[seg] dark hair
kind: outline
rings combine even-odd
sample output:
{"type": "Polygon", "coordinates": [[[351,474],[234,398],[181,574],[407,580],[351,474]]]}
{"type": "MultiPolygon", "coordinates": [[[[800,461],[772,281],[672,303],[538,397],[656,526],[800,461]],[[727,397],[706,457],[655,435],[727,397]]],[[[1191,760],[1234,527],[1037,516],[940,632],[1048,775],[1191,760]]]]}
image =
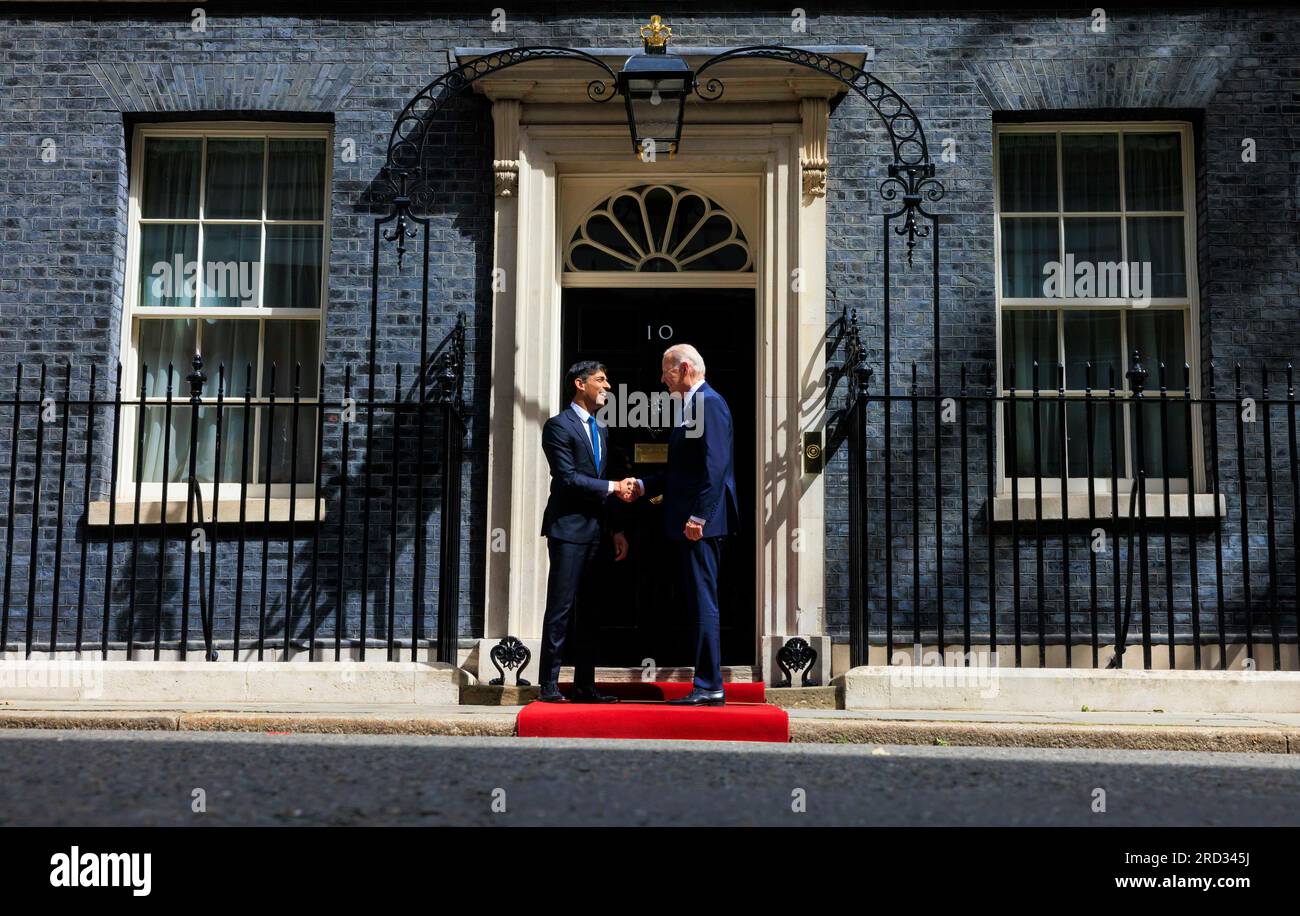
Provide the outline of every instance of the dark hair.
{"type": "Polygon", "coordinates": [[[574,382],[578,380],[586,381],[592,375],[599,371],[605,371],[606,367],[598,361],[592,360],[582,360],[573,364],[566,373],[564,387],[567,398],[572,399],[575,394],[574,382]]]}

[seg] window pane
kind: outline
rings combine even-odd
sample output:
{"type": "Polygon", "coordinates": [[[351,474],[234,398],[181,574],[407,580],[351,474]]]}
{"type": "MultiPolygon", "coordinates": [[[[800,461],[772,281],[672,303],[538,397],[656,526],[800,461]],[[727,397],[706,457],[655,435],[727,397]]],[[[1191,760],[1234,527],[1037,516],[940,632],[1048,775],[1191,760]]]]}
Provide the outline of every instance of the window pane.
{"type": "Polygon", "coordinates": [[[1055,389],[1059,370],[1056,323],[1056,312],[1051,310],[1004,311],[1003,318],[1003,339],[1004,385],[1022,390],[1032,388],[1035,380],[1034,361],[1038,363],[1037,379],[1040,387],[1055,389]]]}
{"type": "Polygon", "coordinates": [[[143,307],[170,306],[190,306],[194,305],[195,285],[194,270],[197,258],[198,225],[163,225],[153,224],[140,226],[139,305],[143,307]]]}
{"type": "MultiPolygon", "coordinates": [[[[1122,261],[1120,222],[1119,218],[1066,218],[1064,222],[1065,253],[1074,257],[1074,277],[1065,276],[1064,281],[1069,284],[1068,292],[1077,297],[1084,298],[1122,296],[1125,291],[1116,271],[1107,269],[1102,265],[1115,265],[1122,261]]],[[[1070,267],[1068,259],[1065,266],[1070,267]]]]}
{"type": "Polygon", "coordinates": [[[219,369],[224,365],[225,371],[224,394],[227,398],[243,396],[247,373],[247,367],[251,364],[255,373],[257,368],[259,322],[235,319],[210,319],[203,322],[201,347],[207,379],[203,391],[205,397],[216,397],[219,369]]]}
{"type": "MultiPolygon", "coordinates": [[[[143,482],[161,483],[163,477],[163,462],[165,449],[168,482],[182,486],[169,489],[168,499],[186,499],[186,492],[183,482],[188,479],[189,453],[191,446],[192,409],[186,400],[172,404],[170,433],[164,437],[164,426],[167,415],[166,405],[152,404],[143,409],[143,447],[139,452],[137,465],[143,482]]],[[[223,483],[239,482],[243,444],[243,408],[224,408],[221,465],[223,483]]],[[[200,483],[211,483],[214,479],[217,410],[213,407],[199,407],[199,435],[195,446],[195,475],[200,483]]],[[[252,455],[250,455],[249,482],[254,480],[252,455]]],[[[205,503],[205,511],[211,512],[211,503],[205,503]]]]}
{"type": "Polygon", "coordinates": [[[268,196],[267,217],[271,219],[285,219],[306,220],[323,219],[325,183],[325,145],[323,141],[310,139],[269,140],[268,196]]]}
{"type": "Polygon", "coordinates": [[[207,145],[207,167],[204,217],[211,219],[261,219],[263,140],[209,139],[207,145]]]}
{"type": "Polygon", "coordinates": [[[1125,155],[1125,178],[1127,210],[1183,210],[1180,150],[1180,133],[1133,134],[1128,132],[1124,137],[1125,155]]]}
{"type": "Polygon", "coordinates": [[[1119,211],[1119,167],[1117,134],[1086,134],[1062,133],[1063,200],[1065,211],[1119,211]]]}
{"type": "Polygon", "coordinates": [[[197,138],[146,138],[145,143],[143,169],[143,192],[141,196],[141,216],[146,219],[199,218],[199,195],[201,140],[197,138]]]}
{"type": "Polygon", "coordinates": [[[1060,477],[1061,434],[1059,422],[1060,406],[1053,395],[1051,399],[1042,398],[1035,404],[1032,399],[1017,399],[1017,404],[1005,406],[1006,438],[1005,452],[1007,475],[1017,477],[1060,477]],[[1038,415],[1038,425],[1035,431],[1035,408],[1038,415]],[[1011,423],[1012,414],[1015,418],[1014,429],[1011,423]]]}
{"type": "MultiPolygon", "coordinates": [[[[1108,396],[1099,398],[1094,395],[1091,416],[1092,436],[1091,465],[1093,478],[1111,477],[1112,465],[1120,468],[1120,476],[1124,476],[1124,459],[1122,437],[1124,428],[1122,399],[1117,397],[1113,408],[1108,396]],[[1112,450],[1111,415],[1114,409],[1118,450],[1112,450]]],[[[1068,442],[1068,475],[1072,478],[1087,478],[1089,469],[1088,406],[1086,402],[1073,399],[1067,406],[1068,442]]],[[[1106,505],[1099,500],[1098,506],[1106,505]]]]}
{"type": "Polygon", "coordinates": [[[1059,260],[1058,225],[1056,219],[1029,218],[1025,219],[1002,218],[1002,267],[1003,297],[1041,297],[1045,295],[1044,288],[1047,275],[1043,269],[1049,262],[1059,260]]]}
{"type": "Polygon", "coordinates": [[[646,192],[644,199],[649,224],[655,234],[654,247],[666,249],[668,239],[667,235],[671,228],[669,220],[672,211],[673,195],[667,188],[659,187],[646,192]]]}
{"type": "Polygon", "coordinates": [[[1001,134],[999,138],[999,182],[1002,210],[1009,212],[1042,211],[1056,212],[1058,207],[1056,176],[1056,135],[1051,133],[1001,134]]]}
{"type": "Polygon", "coordinates": [[[145,396],[165,396],[168,383],[168,365],[172,366],[171,384],[174,397],[188,397],[188,388],[183,385],[184,378],[191,372],[191,361],[195,351],[195,321],[166,319],[160,320],[144,319],[140,321],[139,334],[137,378],[143,379],[145,396]]]}
{"type": "MultiPolygon", "coordinates": [[[[672,251],[677,249],[687,237],[691,231],[704,217],[707,210],[707,203],[699,194],[687,193],[679,197],[667,250],[672,251]]],[[[626,247],[625,243],[615,242],[609,245],[616,250],[621,250],[626,247]]],[[[592,233],[594,220],[588,222],[588,234],[592,233]]],[[[617,235],[621,239],[621,232],[617,235]]],[[[617,229],[611,230],[617,233],[617,229]]]]}
{"type": "Polygon", "coordinates": [[[261,426],[261,438],[257,460],[257,479],[264,482],[267,478],[267,450],[269,437],[271,446],[270,483],[287,484],[291,482],[291,470],[296,462],[297,484],[311,483],[314,475],[316,411],[314,406],[299,405],[298,412],[296,453],[292,436],[294,407],[291,403],[283,404],[277,403],[273,411],[269,406],[258,410],[261,426]]]}
{"type": "Polygon", "coordinates": [[[318,308],[320,304],[320,279],[322,231],[320,226],[277,226],[267,226],[264,307],[318,308]]]}
{"type": "Polygon", "coordinates": [[[615,270],[628,271],[635,269],[635,264],[631,264],[626,260],[612,256],[601,250],[585,244],[576,245],[571,251],[570,258],[572,268],[579,271],[596,270],[611,271],[615,270]]]}
{"type": "Polygon", "coordinates": [[[257,225],[204,225],[204,269],[201,305],[219,307],[255,307],[257,303],[257,285],[261,267],[260,260],[261,228],[257,225]]]}
{"type": "MultiPolygon", "coordinates": [[[[172,403],[170,414],[171,425],[167,425],[167,405],[155,404],[139,409],[142,439],[138,441],[136,465],[140,481],[155,483],[162,482],[166,466],[168,481],[176,482],[182,479],[182,474],[187,466],[190,428],[190,411],[187,402],[172,403]]],[[[168,495],[169,500],[175,495],[184,496],[184,491],[173,488],[168,495]]]]}
{"type": "Polygon", "coordinates": [[[1181,297],[1187,295],[1185,270],[1183,217],[1155,217],[1151,218],[1129,218],[1128,223],[1128,240],[1129,260],[1138,264],[1138,276],[1131,277],[1135,289],[1140,282],[1145,289],[1149,270],[1150,282],[1149,295],[1157,297],[1181,297]]]}
{"type": "Polygon", "coordinates": [[[276,373],[274,390],[277,398],[292,398],[296,365],[301,364],[301,388],[303,397],[316,397],[319,368],[319,322],[312,320],[267,320],[265,324],[265,357],[263,370],[262,395],[269,396],[271,392],[270,368],[275,363],[276,373]]]}
{"type": "Polygon", "coordinates": [[[1123,389],[1123,364],[1121,354],[1120,313],[1113,311],[1085,311],[1071,310],[1064,313],[1064,338],[1066,361],[1067,388],[1080,390],[1089,386],[1087,363],[1092,363],[1091,388],[1106,389],[1113,383],[1119,391],[1123,389]]]}
{"type": "Polygon", "coordinates": [[[1170,398],[1166,406],[1162,406],[1160,395],[1144,396],[1141,407],[1132,407],[1133,423],[1131,438],[1135,467],[1140,462],[1149,478],[1184,478],[1188,476],[1188,456],[1186,450],[1187,422],[1187,405],[1180,403],[1180,398],[1170,398]],[[1168,432],[1168,466],[1162,452],[1165,424],[1168,432]],[[1167,410],[1167,418],[1161,417],[1167,410]]]}
{"type": "Polygon", "coordinates": [[[1128,312],[1128,335],[1129,351],[1138,351],[1143,367],[1149,372],[1143,388],[1149,391],[1158,389],[1164,383],[1170,390],[1183,390],[1187,384],[1187,376],[1184,366],[1186,359],[1184,340],[1184,312],[1176,310],[1144,310],[1128,312]],[[1160,367],[1163,362],[1165,369],[1163,374],[1160,367]]]}
{"type": "MultiPolygon", "coordinates": [[[[221,483],[240,483],[243,443],[244,408],[223,406],[221,437],[221,483]]],[[[199,411],[199,440],[197,448],[197,475],[201,483],[213,482],[213,469],[215,461],[217,412],[215,407],[201,407],[199,411]]],[[[223,486],[222,495],[227,498],[235,497],[237,493],[228,493],[223,486]]],[[[250,453],[249,481],[253,480],[252,457],[250,453]]],[[[211,503],[205,503],[206,512],[211,512],[211,503]]]]}

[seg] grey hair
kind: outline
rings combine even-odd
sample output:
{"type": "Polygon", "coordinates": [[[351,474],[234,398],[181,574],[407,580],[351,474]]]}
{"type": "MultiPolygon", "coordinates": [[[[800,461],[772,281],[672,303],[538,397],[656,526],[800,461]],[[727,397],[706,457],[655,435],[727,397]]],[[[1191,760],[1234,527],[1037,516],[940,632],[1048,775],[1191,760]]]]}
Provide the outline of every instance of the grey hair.
{"type": "Polygon", "coordinates": [[[704,377],[706,373],[705,363],[699,351],[692,345],[688,343],[680,343],[672,346],[665,351],[664,358],[670,359],[674,362],[686,362],[697,372],[700,377],[704,377]]]}

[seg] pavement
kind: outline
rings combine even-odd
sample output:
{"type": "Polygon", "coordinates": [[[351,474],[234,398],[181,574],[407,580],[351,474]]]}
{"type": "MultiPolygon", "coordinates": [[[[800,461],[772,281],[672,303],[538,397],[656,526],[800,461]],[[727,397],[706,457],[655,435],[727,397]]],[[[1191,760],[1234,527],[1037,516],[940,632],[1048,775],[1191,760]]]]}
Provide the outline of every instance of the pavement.
{"type": "MultiPolygon", "coordinates": [[[[1172,715],[1159,712],[991,713],[897,709],[866,711],[788,709],[793,744],[865,744],[1201,751],[1300,754],[1300,714],[1232,714],[1172,715]]],[[[0,729],[81,729],[180,732],[245,732],[442,736],[514,738],[517,707],[456,705],[436,706],[323,703],[269,704],[141,703],[13,700],[0,702],[0,729]]]]}
{"type": "Polygon", "coordinates": [[[0,826],[169,826],[290,825],[517,826],[550,825],[631,826],[762,825],[1275,826],[1300,824],[1300,755],[1080,749],[767,744],[755,742],[588,740],[432,736],[0,729],[0,826]]]}

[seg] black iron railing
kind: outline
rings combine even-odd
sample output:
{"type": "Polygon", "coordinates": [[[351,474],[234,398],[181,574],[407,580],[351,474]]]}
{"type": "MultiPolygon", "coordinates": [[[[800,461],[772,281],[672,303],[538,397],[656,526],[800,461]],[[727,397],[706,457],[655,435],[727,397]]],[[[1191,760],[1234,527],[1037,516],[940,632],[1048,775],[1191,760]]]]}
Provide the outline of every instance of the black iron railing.
{"type": "Polygon", "coordinates": [[[326,366],[307,378],[297,365],[279,397],[272,365],[264,398],[255,398],[252,366],[231,375],[196,356],[188,376],[167,367],[165,397],[128,396],[119,365],[106,391],[93,366],[80,385],[67,365],[56,383],[43,365],[33,385],[18,366],[11,398],[0,402],[0,455],[9,459],[0,474],[5,506],[0,646],[8,658],[41,652],[124,653],[129,658],[202,650],[209,660],[255,657],[365,658],[368,645],[393,660],[431,645],[425,634],[430,592],[436,597],[436,658],[454,663],[460,626],[460,567],[465,327],[463,315],[430,359],[403,378],[403,367],[394,365],[390,392],[373,385],[357,398],[350,365],[329,386],[326,366]],[[147,414],[160,415],[161,462],[151,472],[145,459],[147,414]]]}
{"type": "Polygon", "coordinates": [[[863,351],[850,336],[830,382],[848,376],[848,398],[832,437],[832,447],[847,449],[849,617],[851,663],[867,664],[874,646],[883,646],[888,663],[912,659],[921,646],[938,663],[981,664],[980,657],[1013,652],[1015,665],[1121,666],[1125,652],[1140,642],[1143,667],[1293,667],[1298,611],[1300,480],[1293,368],[1260,369],[1253,387],[1236,367],[1230,392],[1218,392],[1210,369],[1202,395],[1147,388],[1141,354],[1134,352],[1125,377],[1095,385],[1090,366],[1085,390],[1068,394],[1063,378],[1056,387],[996,388],[988,372],[982,385],[971,384],[966,366],[960,368],[960,388],[950,394],[920,389],[914,365],[908,390],[875,393],[863,351]]]}

